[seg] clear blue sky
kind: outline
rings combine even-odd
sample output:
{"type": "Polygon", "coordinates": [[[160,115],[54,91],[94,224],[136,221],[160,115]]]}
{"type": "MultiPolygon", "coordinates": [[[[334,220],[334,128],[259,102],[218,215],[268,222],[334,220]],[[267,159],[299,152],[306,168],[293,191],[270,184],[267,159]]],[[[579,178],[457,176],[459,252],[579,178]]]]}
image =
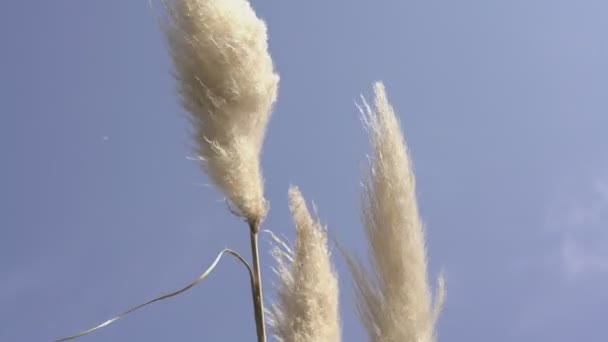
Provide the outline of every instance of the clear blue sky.
{"type": "MultiPolygon", "coordinates": [[[[608,149],[608,3],[603,0],[488,0],[326,1],[254,0],[253,5],[268,24],[272,54],[282,78],[279,99],[268,132],[262,161],[272,208],[264,227],[292,237],[292,228],[286,202],[288,184],[298,184],[308,200],[314,200],[331,232],[348,248],[364,253],[361,227],[356,210],[360,171],[368,145],[354,103],[361,92],[369,96],[372,81],[383,80],[403,123],[416,167],[420,204],[427,228],[432,277],[442,268],[447,275],[448,299],[439,324],[439,341],[577,341],[600,342],[608,340],[608,149]]],[[[248,252],[247,227],[229,214],[219,195],[187,157],[191,154],[187,123],[176,101],[167,53],[147,1],[55,1],[5,1],[0,14],[0,341],[46,341],[85,329],[127,308],[193,280],[223,246],[248,252]]],[[[147,308],[81,341],[254,341],[254,329],[246,274],[234,260],[226,259],[210,278],[189,293],[147,308]]],[[[341,295],[344,341],[364,341],[364,335],[354,315],[347,273],[337,251],[335,254],[343,290],[341,295]]],[[[267,298],[272,299],[271,259],[264,242],[263,259],[267,298]]]]}

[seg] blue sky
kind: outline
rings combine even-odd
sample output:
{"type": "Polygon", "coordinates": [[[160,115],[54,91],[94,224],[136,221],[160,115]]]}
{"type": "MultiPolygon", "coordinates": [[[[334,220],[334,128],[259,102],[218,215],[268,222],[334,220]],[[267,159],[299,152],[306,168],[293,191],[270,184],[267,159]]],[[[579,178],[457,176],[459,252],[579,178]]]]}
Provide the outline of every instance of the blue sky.
{"type": "MultiPolygon", "coordinates": [[[[439,324],[439,341],[606,341],[605,319],[608,315],[608,100],[608,3],[600,0],[321,1],[255,0],[252,4],[268,24],[271,51],[281,78],[280,94],[267,135],[263,157],[266,191],[272,208],[264,227],[288,236],[293,236],[286,202],[288,185],[298,185],[308,200],[313,200],[332,233],[350,250],[365,252],[357,210],[360,172],[368,148],[354,102],[362,92],[369,96],[373,80],[383,80],[402,122],[415,164],[420,205],[428,233],[428,246],[432,277],[442,268],[447,276],[448,299],[439,324]]],[[[196,277],[225,245],[248,253],[247,228],[228,212],[220,194],[209,186],[195,163],[187,160],[192,147],[184,114],[175,98],[168,57],[147,1],[57,1],[7,1],[0,11],[0,156],[0,341],[46,341],[85,329],[131,306],[181,286],[196,277]]],[[[151,306],[81,341],[252,341],[255,335],[246,275],[235,261],[226,259],[207,281],[183,296],[151,306]]],[[[344,342],[366,340],[354,314],[345,263],[335,254],[342,287],[341,299],[344,342]]],[[[267,299],[273,300],[271,262],[266,241],[262,252],[267,299]]]]}

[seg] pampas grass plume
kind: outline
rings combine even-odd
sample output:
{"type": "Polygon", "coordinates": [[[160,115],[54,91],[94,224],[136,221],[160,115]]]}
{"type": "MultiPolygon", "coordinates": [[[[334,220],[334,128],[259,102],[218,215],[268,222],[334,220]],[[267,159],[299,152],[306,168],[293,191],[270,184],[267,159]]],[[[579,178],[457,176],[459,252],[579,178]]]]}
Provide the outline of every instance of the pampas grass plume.
{"type": "Polygon", "coordinates": [[[204,170],[215,185],[221,189],[240,214],[250,221],[260,221],[267,211],[259,162],[267,124],[276,98],[279,76],[275,73],[272,61],[268,51],[266,25],[255,13],[247,0],[164,0],[168,20],[162,24],[175,69],[174,74],[183,107],[189,112],[193,126],[197,153],[203,164],[204,170]]]}
{"type": "Polygon", "coordinates": [[[289,191],[289,204],[296,229],[296,242],[293,250],[285,245],[274,249],[273,253],[278,263],[277,272],[280,282],[278,294],[278,302],[270,309],[271,325],[278,342],[340,342],[340,324],[338,310],[338,281],[330,259],[330,254],[328,250],[326,231],[319,221],[311,217],[304,200],[298,188],[292,187],[289,191]]]}
{"type": "Polygon", "coordinates": [[[348,258],[357,295],[359,314],[369,336],[370,342],[431,342],[435,340],[434,325],[444,297],[443,278],[439,280],[437,299],[432,303],[430,290],[427,280],[427,263],[423,227],[419,216],[415,192],[415,181],[410,158],[401,131],[399,122],[388,100],[383,83],[376,83],[374,87],[375,95],[375,108],[370,107],[364,100],[360,109],[368,132],[372,150],[371,166],[364,182],[362,216],[369,247],[369,254],[373,271],[369,271],[359,262],[352,257],[348,258]]]}

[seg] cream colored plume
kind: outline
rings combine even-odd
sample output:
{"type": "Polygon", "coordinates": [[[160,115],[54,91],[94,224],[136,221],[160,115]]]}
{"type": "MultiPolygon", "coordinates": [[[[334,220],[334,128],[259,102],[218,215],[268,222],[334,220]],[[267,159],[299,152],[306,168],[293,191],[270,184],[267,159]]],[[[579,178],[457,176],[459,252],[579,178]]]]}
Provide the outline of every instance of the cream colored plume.
{"type": "Polygon", "coordinates": [[[272,306],[270,310],[270,322],[277,340],[281,342],[340,342],[340,323],[338,309],[338,281],[330,259],[327,243],[326,229],[315,219],[311,217],[300,191],[293,186],[289,191],[289,203],[296,229],[296,243],[293,250],[284,244],[274,249],[273,253],[278,264],[276,271],[279,277],[280,283],[278,295],[278,303],[272,306]]]}
{"type": "Polygon", "coordinates": [[[213,182],[222,190],[241,215],[252,221],[260,221],[266,213],[266,201],[264,197],[263,179],[260,169],[260,155],[267,125],[276,96],[279,78],[275,71],[268,51],[266,25],[255,13],[247,0],[163,0],[167,13],[167,20],[162,25],[166,35],[170,53],[175,67],[174,74],[183,107],[191,114],[198,156],[202,160],[205,171],[213,182]]]}
{"type": "Polygon", "coordinates": [[[373,271],[369,271],[359,262],[352,257],[348,259],[356,290],[360,317],[365,326],[371,342],[431,342],[435,340],[435,322],[444,298],[443,279],[439,279],[438,293],[433,306],[427,278],[427,264],[423,226],[419,216],[415,192],[415,182],[411,162],[404,141],[398,119],[389,103],[382,83],[376,83],[374,87],[375,93],[375,108],[371,108],[364,100],[360,108],[372,147],[371,166],[364,182],[362,213],[369,249],[369,254],[373,271]]]}

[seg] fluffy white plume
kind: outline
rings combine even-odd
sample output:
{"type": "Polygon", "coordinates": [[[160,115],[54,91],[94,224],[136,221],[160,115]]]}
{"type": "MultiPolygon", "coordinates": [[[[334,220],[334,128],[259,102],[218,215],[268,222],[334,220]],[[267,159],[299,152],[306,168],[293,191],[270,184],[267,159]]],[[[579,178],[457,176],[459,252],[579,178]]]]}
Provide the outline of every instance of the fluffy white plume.
{"type": "Polygon", "coordinates": [[[270,311],[271,325],[278,342],[340,342],[340,323],[338,309],[338,281],[330,259],[327,243],[326,230],[319,222],[311,217],[300,191],[293,186],[289,191],[289,203],[296,229],[296,244],[293,250],[284,244],[274,249],[273,253],[278,264],[276,271],[279,277],[280,283],[277,304],[273,305],[270,311]]]}
{"type": "Polygon", "coordinates": [[[168,18],[162,25],[166,35],[170,53],[175,67],[174,74],[183,107],[191,114],[197,152],[210,179],[221,189],[242,215],[251,221],[261,220],[265,214],[267,205],[264,197],[263,184],[259,161],[267,124],[276,98],[279,78],[275,71],[268,51],[266,25],[255,13],[247,0],[164,0],[168,18]]]}
{"type": "Polygon", "coordinates": [[[434,325],[442,303],[444,294],[442,277],[439,281],[438,293],[435,305],[433,305],[427,278],[427,265],[423,226],[419,216],[415,192],[415,182],[411,162],[404,141],[398,119],[389,103],[382,83],[376,83],[374,87],[375,93],[375,108],[371,108],[364,100],[360,108],[372,147],[371,166],[364,181],[362,216],[369,247],[369,254],[373,271],[369,271],[359,262],[352,257],[348,259],[356,290],[360,317],[367,330],[370,342],[431,342],[435,340],[434,325]]]}

